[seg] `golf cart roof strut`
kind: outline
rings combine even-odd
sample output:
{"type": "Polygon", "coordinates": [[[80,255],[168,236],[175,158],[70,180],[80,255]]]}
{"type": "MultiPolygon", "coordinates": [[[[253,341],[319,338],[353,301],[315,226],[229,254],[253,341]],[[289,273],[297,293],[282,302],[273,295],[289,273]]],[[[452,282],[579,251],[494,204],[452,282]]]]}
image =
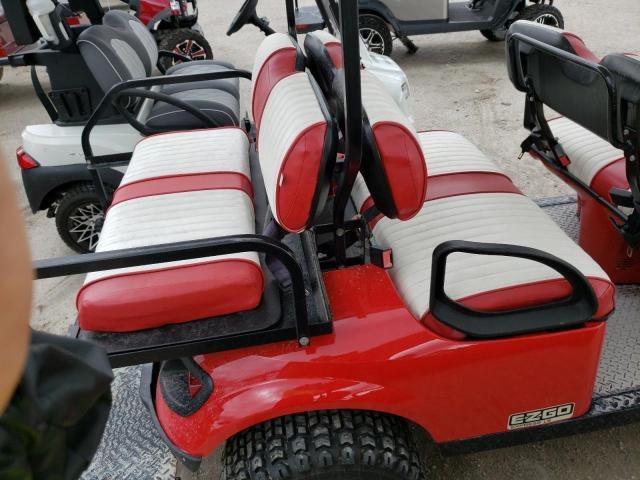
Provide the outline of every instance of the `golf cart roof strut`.
{"type": "MultiPolygon", "coordinates": [[[[334,234],[336,250],[336,260],[337,266],[345,265],[346,256],[345,227],[345,212],[355,180],[359,171],[362,158],[362,138],[363,132],[360,68],[358,2],[340,1],[339,6],[340,37],[342,42],[344,87],[345,124],[344,135],[345,155],[343,168],[338,179],[333,211],[334,234]]],[[[322,4],[323,15],[332,15],[331,0],[318,0],[318,4],[322,4]]]]}
{"type": "Polygon", "coordinates": [[[295,13],[297,9],[297,0],[294,5],[294,0],[286,0],[286,8],[288,31],[289,35],[295,39],[297,35],[296,26],[296,17],[295,13]]]}

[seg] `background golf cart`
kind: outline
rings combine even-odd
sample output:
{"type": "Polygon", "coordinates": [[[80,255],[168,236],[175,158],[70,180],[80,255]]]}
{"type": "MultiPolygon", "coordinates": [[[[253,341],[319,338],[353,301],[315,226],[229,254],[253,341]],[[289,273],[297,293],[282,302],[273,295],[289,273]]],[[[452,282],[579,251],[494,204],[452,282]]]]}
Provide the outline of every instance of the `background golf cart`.
{"type": "Polygon", "coordinates": [[[553,5],[554,0],[467,0],[461,1],[439,0],[360,0],[360,29],[362,37],[370,50],[382,54],[388,55],[392,52],[394,38],[398,38],[412,54],[417,48],[409,37],[417,35],[475,30],[479,30],[490,41],[502,41],[510,24],[518,20],[528,20],[564,29],[564,19],[559,10],[553,5]]]}
{"type": "MultiPolygon", "coordinates": [[[[202,29],[198,22],[198,9],[197,0],[121,0],[133,11],[136,17],[140,19],[155,36],[159,49],[170,51],[183,55],[195,60],[213,59],[214,55],[211,46],[205,37],[202,29]]],[[[166,69],[176,63],[175,59],[163,58],[160,63],[166,69]]],[[[110,6],[118,0],[108,0],[106,5],[110,6]]]]}
{"type": "MultiPolygon", "coordinates": [[[[81,121],[76,126],[33,125],[26,128],[23,134],[23,146],[18,153],[19,163],[23,169],[23,182],[33,213],[44,209],[49,217],[54,218],[59,235],[68,246],[81,253],[93,250],[97,241],[102,223],[102,209],[84,163],[80,143],[81,121]]],[[[362,43],[361,54],[363,65],[381,79],[405,114],[410,117],[409,100],[410,91],[406,76],[400,67],[390,58],[377,54],[368,52],[362,43]]],[[[130,151],[140,138],[140,134],[126,123],[99,126],[94,133],[94,139],[100,147],[114,154],[130,151]]],[[[255,11],[258,2],[254,1],[244,3],[237,16],[249,18],[267,35],[270,31],[267,20],[259,17],[255,11]]],[[[115,189],[120,180],[124,168],[105,172],[108,188],[115,189]]],[[[315,27],[322,28],[322,24],[315,27]]]]}

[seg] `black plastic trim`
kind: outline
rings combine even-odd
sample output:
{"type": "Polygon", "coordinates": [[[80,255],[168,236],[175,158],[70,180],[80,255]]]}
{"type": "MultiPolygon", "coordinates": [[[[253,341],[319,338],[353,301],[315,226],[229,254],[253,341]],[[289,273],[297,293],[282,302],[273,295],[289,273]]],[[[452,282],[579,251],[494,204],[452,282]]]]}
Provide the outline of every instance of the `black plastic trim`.
{"type": "Polygon", "coordinates": [[[346,259],[346,246],[344,234],[345,216],[346,207],[350,200],[351,192],[361,165],[363,153],[363,119],[361,89],[359,20],[357,3],[353,2],[341,1],[339,5],[343,63],[342,75],[344,79],[344,107],[345,117],[343,134],[345,147],[345,156],[342,170],[337,181],[337,188],[333,207],[333,221],[335,228],[335,257],[338,265],[343,265],[346,259]]]}
{"type": "Polygon", "coordinates": [[[198,470],[202,462],[202,457],[192,455],[185,452],[178,447],[171,441],[163,430],[157,415],[154,399],[158,376],[158,364],[147,364],[141,366],[140,397],[150,416],[153,424],[157,432],[160,436],[162,440],[181,463],[185,465],[190,471],[194,472],[198,470]]]}
{"type": "Polygon", "coordinates": [[[328,197],[336,161],[338,141],[338,137],[336,121],[330,113],[327,105],[327,101],[322,92],[320,87],[311,73],[307,72],[309,78],[323,115],[326,121],[326,129],[322,154],[316,186],[310,209],[309,223],[313,223],[323,212],[328,197]]]}
{"type": "Polygon", "coordinates": [[[158,379],[158,384],[163,398],[168,407],[177,414],[183,417],[187,417],[192,415],[199,410],[210,397],[214,389],[214,383],[210,376],[190,357],[185,357],[178,359],[174,359],[163,362],[160,371],[158,379]],[[189,373],[201,382],[201,387],[197,394],[192,397],[189,388],[189,373]]]}
{"type": "Polygon", "coordinates": [[[375,137],[366,112],[363,113],[364,126],[363,159],[361,167],[361,172],[377,208],[386,216],[390,218],[397,218],[398,214],[392,191],[378,147],[375,137]]]}
{"type": "Polygon", "coordinates": [[[578,326],[590,321],[597,310],[598,302],[592,287],[588,280],[572,265],[546,252],[532,248],[514,245],[457,241],[448,241],[437,246],[433,253],[430,298],[430,310],[434,317],[444,324],[474,338],[485,339],[498,338],[536,332],[569,328],[578,326]],[[446,261],[448,256],[456,252],[479,255],[515,257],[535,261],[551,268],[562,275],[572,287],[572,293],[565,299],[537,306],[499,312],[481,312],[466,307],[448,297],[445,290],[446,261]]]}
{"type": "Polygon", "coordinates": [[[565,421],[538,427],[509,431],[461,440],[438,444],[441,453],[448,456],[473,453],[542,441],[595,431],[640,422],[640,389],[628,391],[594,398],[590,410],[586,415],[565,421]]]}

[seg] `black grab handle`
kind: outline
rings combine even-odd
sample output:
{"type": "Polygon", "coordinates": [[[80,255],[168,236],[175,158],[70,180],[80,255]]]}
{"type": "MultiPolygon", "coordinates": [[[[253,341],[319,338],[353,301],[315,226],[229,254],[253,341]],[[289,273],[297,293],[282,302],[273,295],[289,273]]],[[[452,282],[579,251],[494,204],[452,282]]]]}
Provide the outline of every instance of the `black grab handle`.
{"type": "Polygon", "coordinates": [[[591,285],[581,272],[568,263],[548,253],[533,248],[513,245],[464,241],[448,241],[437,246],[433,253],[430,299],[430,310],[436,319],[448,326],[475,338],[483,339],[498,338],[535,332],[559,329],[580,325],[592,319],[598,307],[598,302],[591,285]],[[517,257],[534,261],[546,265],[562,275],[572,287],[572,294],[565,299],[536,306],[498,312],[484,312],[473,310],[451,299],[445,292],[446,261],[449,255],[456,252],[481,255],[517,257]]]}

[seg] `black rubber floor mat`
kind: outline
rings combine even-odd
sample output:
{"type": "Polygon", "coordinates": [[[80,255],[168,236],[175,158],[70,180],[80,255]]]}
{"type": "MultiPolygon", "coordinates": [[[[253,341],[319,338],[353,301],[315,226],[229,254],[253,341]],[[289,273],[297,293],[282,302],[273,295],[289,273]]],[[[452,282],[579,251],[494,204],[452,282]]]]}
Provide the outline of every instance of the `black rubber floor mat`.
{"type": "Polygon", "coordinates": [[[158,435],[146,410],[139,397],[140,367],[128,367],[115,370],[116,377],[112,387],[114,401],[112,411],[100,446],[91,466],[83,475],[82,480],[169,480],[175,478],[176,460],[158,435]]]}

